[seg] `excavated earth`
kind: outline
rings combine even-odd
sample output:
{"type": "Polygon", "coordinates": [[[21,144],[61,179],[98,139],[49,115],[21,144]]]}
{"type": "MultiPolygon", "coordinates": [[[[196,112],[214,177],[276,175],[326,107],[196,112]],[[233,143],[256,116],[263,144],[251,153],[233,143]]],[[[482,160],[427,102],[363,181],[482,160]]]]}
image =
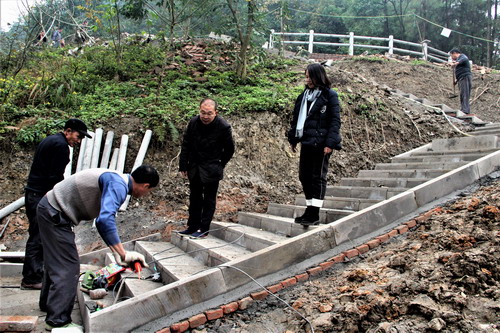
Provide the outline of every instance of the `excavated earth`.
{"type": "MultiPolygon", "coordinates": [[[[415,332],[434,331],[455,332],[497,332],[500,311],[498,258],[499,246],[499,184],[496,180],[474,194],[465,193],[463,198],[442,208],[441,213],[419,226],[417,230],[367,253],[364,257],[337,266],[320,277],[292,289],[283,291],[279,294],[313,323],[316,332],[415,332]]],[[[433,109],[390,94],[385,85],[458,108],[458,98],[451,97],[450,68],[436,65],[417,65],[397,60],[377,62],[361,59],[357,61],[340,60],[327,70],[342,100],[342,124],[343,149],[332,156],[328,178],[330,184],[335,184],[343,177],[355,177],[359,170],[372,168],[376,163],[388,162],[391,157],[437,139],[461,135],[446,120],[433,109]]],[[[296,194],[302,193],[298,177],[298,155],[291,152],[285,138],[290,118],[290,113],[262,112],[243,116],[223,115],[232,124],[237,150],[225,171],[225,179],[221,182],[215,220],[236,222],[238,211],[264,212],[269,202],[292,203],[296,194]]],[[[187,218],[188,184],[177,175],[179,140],[161,145],[153,140],[144,162],[156,166],[161,176],[160,184],[150,197],[139,200],[132,200],[127,211],[119,214],[117,220],[121,239],[125,241],[160,231],[168,238],[172,230],[182,228],[187,218]]],[[[226,332],[299,332],[308,329],[304,321],[280,302],[271,298],[258,302],[249,309],[209,324],[195,331],[226,332]]],[[[13,136],[0,141],[0,208],[21,197],[35,147],[23,148],[12,144],[13,136]]],[[[473,112],[485,121],[500,121],[499,89],[500,75],[475,72],[473,112]]],[[[125,170],[131,169],[145,129],[139,119],[124,116],[99,125],[117,135],[130,134],[129,149],[125,170]]],[[[8,223],[0,242],[0,249],[10,251],[22,251],[26,242],[28,224],[23,208],[1,221],[0,230],[8,223]]],[[[105,247],[89,222],[76,227],[78,251],[85,252],[105,247]]],[[[296,73],[296,85],[302,85],[305,65],[288,69],[296,73]]],[[[457,121],[456,126],[465,131],[472,128],[468,125],[457,121]]]]}

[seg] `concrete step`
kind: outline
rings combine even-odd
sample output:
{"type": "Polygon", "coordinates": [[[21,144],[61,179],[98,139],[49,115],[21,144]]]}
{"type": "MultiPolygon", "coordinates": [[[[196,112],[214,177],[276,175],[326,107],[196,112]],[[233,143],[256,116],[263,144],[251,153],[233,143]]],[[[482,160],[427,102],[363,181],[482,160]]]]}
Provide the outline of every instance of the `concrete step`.
{"type": "Polygon", "coordinates": [[[252,253],[252,252],[243,247],[217,238],[210,234],[206,237],[201,239],[194,239],[188,236],[184,236],[177,233],[172,233],[171,242],[185,252],[205,265],[210,267],[214,267],[252,253]]]}
{"type": "Polygon", "coordinates": [[[249,250],[254,252],[283,241],[286,238],[277,234],[236,223],[212,221],[211,225],[210,234],[229,243],[234,243],[249,250]]]}
{"type": "Polygon", "coordinates": [[[399,178],[434,178],[446,173],[452,169],[400,169],[398,170],[360,170],[358,174],[358,178],[392,178],[390,177],[399,178]]]}
{"type": "MultiPolygon", "coordinates": [[[[120,297],[134,297],[163,286],[163,283],[159,282],[154,282],[150,280],[146,280],[135,278],[126,278],[124,281],[124,285],[121,292],[120,297]]],[[[146,277],[151,274],[146,275],[146,274],[142,275],[146,271],[142,271],[141,277],[146,277]]],[[[124,275],[126,274],[121,274],[124,275]]]]}
{"type": "Polygon", "coordinates": [[[432,106],[440,109],[446,112],[448,111],[449,112],[456,112],[456,110],[452,108],[445,104],[432,104],[434,105],[430,105],[432,106]]]}
{"type": "Polygon", "coordinates": [[[419,157],[422,156],[422,157],[429,156],[439,156],[470,155],[475,155],[480,154],[482,157],[498,150],[498,148],[486,148],[484,149],[465,149],[461,150],[441,151],[428,151],[414,152],[411,156],[419,157]]]}
{"type": "Polygon", "coordinates": [[[500,129],[500,123],[490,123],[488,124],[487,124],[483,127],[476,129],[477,131],[488,130],[496,129],[500,129]]]}
{"type": "MultiPolygon", "coordinates": [[[[340,210],[353,211],[358,211],[370,206],[383,200],[372,199],[356,198],[338,197],[328,196],[324,198],[323,208],[336,209],[340,210]]],[[[305,206],[305,197],[302,195],[298,195],[295,200],[295,205],[301,205],[305,206]]]]}
{"type": "Polygon", "coordinates": [[[385,200],[400,193],[405,192],[408,188],[390,187],[372,187],[350,186],[328,186],[326,190],[326,195],[329,196],[339,197],[356,198],[368,199],[381,200],[385,200]]]}
{"type": "Polygon", "coordinates": [[[479,131],[477,128],[476,131],[470,132],[468,134],[476,136],[490,135],[494,135],[499,136],[500,134],[500,128],[498,129],[490,129],[479,131]]]}
{"type": "Polygon", "coordinates": [[[431,162],[399,163],[379,163],[375,165],[375,170],[385,170],[418,169],[447,169],[449,170],[457,168],[470,162],[463,161],[465,162],[431,162]]]}
{"type": "MultiPolygon", "coordinates": [[[[293,218],[300,216],[304,213],[306,207],[297,205],[287,205],[274,203],[270,203],[268,206],[267,214],[280,216],[284,217],[293,218]]],[[[353,213],[354,212],[350,210],[332,209],[328,208],[324,208],[320,210],[320,219],[321,223],[329,223],[353,213]]]]}
{"type": "MultiPolygon", "coordinates": [[[[307,231],[302,225],[295,223],[293,218],[289,217],[284,217],[261,213],[240,212],[238,216],[238,220],[240,224],[250,226],[257,229],[261,229],[270,232],[283,236],[288,237],[293,237],[301,234],[307,231]]],[[[305,206],[305,199],[304,204],[305,206]]]]}
{"type": "Polygon", "coordinates": [[[347,186],[370,187],[389,187],[410,188],[414,187],[418,185],[426,182],[432,178],[342,178],[340,182],[340,186],[347,186]]]}
{"type": "Polygon", "coordinates": [[[419,156],[399,157],[395,157],[391,159],[391,163],[447,163],[462,162],[467,161],[469,162],[475,160],[484,156],[484,154],[478,153],[474,154],[463,154],[465,155],[457,154],[440,155],[424,156],[419,156]]]}
{"type": "Polygon", "coordinates": [[[175,245],[170,242],[149,242],[141,241],[136,243],[136,250],[145,255],[146,260],[153,269],[153,261],[161,275],[163,283],[166,284],[188,277],[207,268],[201,261],[195,259],[175,245]]]}

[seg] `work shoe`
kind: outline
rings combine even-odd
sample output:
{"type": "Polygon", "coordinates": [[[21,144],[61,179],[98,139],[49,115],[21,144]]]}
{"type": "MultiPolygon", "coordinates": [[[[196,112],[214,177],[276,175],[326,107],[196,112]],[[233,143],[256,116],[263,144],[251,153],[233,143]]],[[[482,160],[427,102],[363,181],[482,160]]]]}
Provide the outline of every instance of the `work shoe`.
{"type": "Polygon", "coordinates": [[[46,322],[45,329],[47,331],[51,331],[56,328],[73,328],[78,330],[81,332],[83,332],[83,327],[80,325],[73,323],[69,323],[65,325],[61,326],[53,326],[47,323],[46,322]]]}
{"type": "Polygon", "coordinates": [[[41,290],[42,288],[42,282],[38,283],[29,284],[22,282],[21,283],[20,289],[23,290],[41,290]]]}
{"type": "Polygon", "coordinates": [[[308,219],[311,213],[311,206],[307,206],[305,211],[303,215],[295,218],[294,221],[296,223],[302,223],[303,220],[308,219]]]}
{"type": "Polygon", "coordinates": [[[320,223],[319,212],[320,208],[311,206],[310,210],[308,215],[301,219],[301,222],[297,222],[303,225],[309,226],[310,225],[316,225],[320,223]]]}
{"type": "Polygon", "coordinates": [[[192,239],[193,238],[203,238],[207,237],[208,233],[208,231],[204,232],[198,231],[191,234],[192,239]]]}
{"type": "Polygon", "coordinates": [[[196,231],[193,231],[188,228],[182,231],[178,231],[178,234],[183,235],[190,235],[194,233],[196,231]]]}

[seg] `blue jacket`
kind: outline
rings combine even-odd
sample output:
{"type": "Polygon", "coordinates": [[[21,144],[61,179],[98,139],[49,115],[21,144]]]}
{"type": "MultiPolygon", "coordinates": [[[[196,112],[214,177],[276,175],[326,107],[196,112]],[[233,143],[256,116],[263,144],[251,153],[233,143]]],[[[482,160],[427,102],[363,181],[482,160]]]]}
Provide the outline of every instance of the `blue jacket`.
{"type": "Polygon", "coordinates": [[[340,112],[340,106],[337,93],[331,89],[322,89],[321,93],[316,100],[305,120],[303,136],[300,139],[296,137],[296,128],[302,100],[305,91],[299,95],[295,103],[293,118],[291,122],[291,127],[288,133],[288,140],[290,144],[295,145],[299,142],[304,145],[320,148],[328,147],[332,149],[339,150],[342,148],[340,130],[341,125],[340,112]]]}

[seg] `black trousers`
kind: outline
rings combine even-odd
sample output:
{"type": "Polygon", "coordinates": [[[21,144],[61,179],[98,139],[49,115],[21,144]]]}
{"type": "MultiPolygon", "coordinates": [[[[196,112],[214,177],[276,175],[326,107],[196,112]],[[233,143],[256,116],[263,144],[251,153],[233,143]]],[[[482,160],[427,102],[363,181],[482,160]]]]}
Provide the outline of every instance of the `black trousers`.
{"type": "Polygon", "coordinates": [[[80,266],[78,253],[75,242],[75,235],[73,231],[71,222],[61,213],[52,207],[48,202],[47,197],[44,197],[38,205],[37,214],[44,254],[44,276],[42,288],[40,295],[40,309],[47,312],[46,321],[49,325],[56,327],[62,326],[71,322],[71,313],[73,309],[77,292],[80,266]]]}
{"type": "Polygon", "coordinates": [[[299,179],[302,185],[306,200],[315,199],[323,200],[325,196],[327,182],[328,164],[331,154],[325,155],[323,151],[324,148],[317,148],[315,147],[302,145],[301,148],[299,164],[299,179]]]}
{"type": "Polygon", "coordinates": [[[472,78],[471,74],[461,78],[458,82],[459,89],[460,93],[461,111],[467,114],[471,113],[470,112],[470,95],[472,87],[472,78]]]}
{"type": "Polygon", "coordinates": [[[190,201],[189,210],[188,229],[192,231],[200,230],[202,232],[208,231],[216,208],[216,201],[219,181],[205,183],[201,181],[199,174],[196,175],[189,180],[190,192],[190,201]]]}
{"type": "Polygon", "coordinates": [[[38,224],[36,217],[36,211],[39,201],[43,198],[44,194],[26,190],[25,197],[26,214],[29,222],[29,230],[28,228],[29,237],[26,244],[25,256],[22,273],[23,275],[23,283],[28,284],[34,284],[42,282],[43,276],[43,251],[38,224]]]}

